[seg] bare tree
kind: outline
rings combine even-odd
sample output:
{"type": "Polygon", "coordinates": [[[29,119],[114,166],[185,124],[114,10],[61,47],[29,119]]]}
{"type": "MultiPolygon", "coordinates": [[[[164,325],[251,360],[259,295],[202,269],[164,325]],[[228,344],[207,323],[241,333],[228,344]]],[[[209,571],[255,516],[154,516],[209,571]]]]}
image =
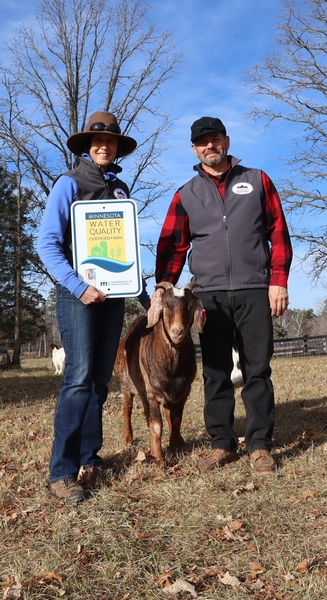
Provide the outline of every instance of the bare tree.
{"type": "Polygon", "coordinates": [[[176,73],[182,62],[181,56],[175,53],[170,33],[158,31],[147,19],[148,7],[142,0],[119,0],[114,3],[109,0],[42,0],[36,7],[35,27],[22,24],[19,35],[8,44],[0,68],[0,143],[8,161],[12,162],[13,148],[18,152],[33,189],[39,196],[41,205],[59,174],[71,168],[76,160],[67,149],[66,140],[71,133],[83,130],[89,114],[96,110],[109,110],[117,116],[124,134],[130,134],[138,140],[138,150],[123,163],[128,166],[128,181],[132,196],[137,200],[141,217],[153,217],[152,208],[155,201],[170,189],[170,183],[161,179],[160,158],[164,148],[164,137],[171,125],[170,115],[159,107],[158,97],[164,83],[176,73]]]}
{"type": "Polygon", "coordinates": [[[283,158],[291,175],[279,185],[282,198],[289,216],[293,237],[304,245],[305,251],[304,261],[309,261],[313,279],[319,278],[327,266],[327,227],[326,223],[327,205],[326,185],[327,169],[327,38],[326,0],[283,0],[277,33],[275,50],[268,53],[264,59],[247,72],[247,79],[255,95],[265,97],[265,103],[257,106],[250,112],[253,119],[263,119],[266,124],[278,121],[285,122],[294,133],[294,142],[293,153],[289,159],[283,158]]]}
{"type": "Polygon", "coordinates": [[[305,335],[311,335],[317,321],[317,317],[312,309],[287,309],[283,315],[274,319],[275,331],[279,331],[284,333],[287,335],[276,335],[276,337],[301,337],[305,335]]]}

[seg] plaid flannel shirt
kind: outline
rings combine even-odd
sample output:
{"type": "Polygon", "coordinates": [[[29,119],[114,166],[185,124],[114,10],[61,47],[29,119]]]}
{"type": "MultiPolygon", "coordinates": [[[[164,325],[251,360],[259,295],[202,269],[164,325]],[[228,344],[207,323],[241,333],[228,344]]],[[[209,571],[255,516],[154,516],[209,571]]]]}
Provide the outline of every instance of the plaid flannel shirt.
{"type": "MultiPolygon", "coordinates": [[[[191,241],[188,216],[182,205],[178,190],[174,196],[168,210],[160,235],[157,248],[156,275],[156,282],[167,281],[176,284],[183,269],[188,251],[191,245],[191,241]]],[[[265,223],[267,234],[267,238],[271,246],[271,268],[270,285],[286,287],[292,258],[292,248],[289,233],[278,193],[273,183],[266,173],[262,172],[262,183],[266,198],[265,209],[265,223]]],[[[225,180],[228,170],[221,178],[211,177],[217,186],[223,200],[225,180]]]]}

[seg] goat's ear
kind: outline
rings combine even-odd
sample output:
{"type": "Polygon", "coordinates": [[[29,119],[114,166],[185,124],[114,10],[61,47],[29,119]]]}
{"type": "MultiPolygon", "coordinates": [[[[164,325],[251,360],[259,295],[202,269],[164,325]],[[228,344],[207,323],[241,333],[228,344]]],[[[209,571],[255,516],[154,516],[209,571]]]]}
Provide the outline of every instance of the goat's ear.
{"type": "Polygon", "coordinates": [[[162,299],[160,295],[150,307],[147,313],[147,324],[146,328],[150,328],[154,326],[159,320],[160,316],[162,312],[162,299]]]}
{"type": "Polygon", "coordinates": [[[194,325],[198,332],[202,333],[206,320],[206,315],[205,310],[201,301],[199,300],[198,299],[194,314],[194,325]]]}

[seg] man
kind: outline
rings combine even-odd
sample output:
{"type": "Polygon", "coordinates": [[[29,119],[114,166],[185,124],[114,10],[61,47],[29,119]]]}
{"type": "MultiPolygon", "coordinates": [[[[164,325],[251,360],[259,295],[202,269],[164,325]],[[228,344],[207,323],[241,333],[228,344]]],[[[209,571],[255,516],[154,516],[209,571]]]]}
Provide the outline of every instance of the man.
{"type": "Polygon", "coordinates": [[[292,256],[290,239],[278,194],[270,178],[260,170],[241,166],[239,160],[228,154],[230,142],[221,119],[203,116],[191,125],[191,140],[193,150],[200,163],[193,168],[198,174],[176,192],[169,208],[158,242],[156,273],[157,286],[152,301],[164,291],[160,288],[160,281],[177,282],[183,268],[188,250],[192,245],[188,260],[192,279],[202,286],[194,292],[200,297],[206,310],[207,321],[200,338],[202,353],[205,399],[204,416],[206,428],[211,438],[211,452],[199,463],[202,470],[207,471],[237,460],[237,436],[233,430],[235,398],[231,379],[233,342],[236,337],[244,381],[242,396],[247,414],[245,440],[253,471],[259,475],[267,475],[277,470],[271,452],[274,423],[274,394],[271,379],[270,361],[273,353],[273,336],[272,317],[282,315],[288,305],[287,282],[292,256]]]}

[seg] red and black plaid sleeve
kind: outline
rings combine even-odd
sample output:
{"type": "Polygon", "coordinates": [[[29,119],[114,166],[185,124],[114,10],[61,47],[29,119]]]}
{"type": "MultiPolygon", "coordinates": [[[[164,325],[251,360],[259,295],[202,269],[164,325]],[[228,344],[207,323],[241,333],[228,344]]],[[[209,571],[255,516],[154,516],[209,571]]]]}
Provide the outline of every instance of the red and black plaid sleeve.
{"type": "Polygon", "coordinates": [[[269,177],[262,171],[262,182],[266,197],[266,224],[268,239],[271,244],[271,272],[270,285],[286,287],[292,259],[292,249],[290,237],[278,192],[269,177]]]}
{"type": "Polygon", "coordinates": [[[190,246],[190,241],[189,220],[187,214],[182,205],[179,192],[176,192],[169,207],[160,235],[157,247],[156,274],[156,282],[167,281],[176,284],[184,266],[186,258],[187,252],[190,246]]]}

